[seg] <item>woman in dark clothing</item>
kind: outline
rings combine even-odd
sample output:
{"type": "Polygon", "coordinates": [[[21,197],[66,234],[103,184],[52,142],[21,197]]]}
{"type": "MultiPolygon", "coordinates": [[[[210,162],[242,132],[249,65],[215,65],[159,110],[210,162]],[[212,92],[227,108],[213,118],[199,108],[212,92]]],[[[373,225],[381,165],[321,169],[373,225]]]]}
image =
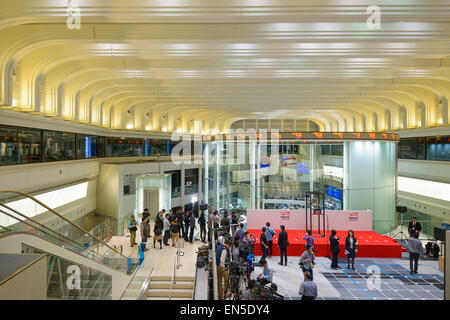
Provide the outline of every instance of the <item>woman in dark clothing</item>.
{"type": "Polygon", "coordinates": [[[199,216],[198,222],[200,226],[200,235],[202,242],[206,243],[206,221],[204,213],[201,213],[200,218],[199,216]]]}
{"type": "Polygon", "coordinates": [[[352,265],[352,269],[355,270],[354,265],[355,256],[358,248],[358,244],[357,240],[354,235],[354,232],[351,230],[349,230],[345,242],[345,248],[347,257],[348,269],[350,269],[350,261],[352,265]]]}
{"type": "Polygon", "coordinates": [[[159,219],[155,222],[154,229],[154,239],[153,244],[154,242],[154,249],[155,247],[156,241],[158,241],[160,245],[160,249],[162,249],[162,234],[163,224],[161,220],[159,219]]]}

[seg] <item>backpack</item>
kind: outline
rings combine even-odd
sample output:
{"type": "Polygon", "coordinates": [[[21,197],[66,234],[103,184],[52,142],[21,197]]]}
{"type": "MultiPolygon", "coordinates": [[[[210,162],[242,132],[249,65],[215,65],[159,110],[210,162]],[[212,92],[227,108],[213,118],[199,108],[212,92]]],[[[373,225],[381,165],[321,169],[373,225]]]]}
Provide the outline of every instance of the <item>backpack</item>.
{"type": "Polygon", "coordinates": [[[172,224],[171,227],[171,232],[173,233],[177,233],[179,232],[179,228],[178,224],[174,223],[176,224],[172,224]]]}

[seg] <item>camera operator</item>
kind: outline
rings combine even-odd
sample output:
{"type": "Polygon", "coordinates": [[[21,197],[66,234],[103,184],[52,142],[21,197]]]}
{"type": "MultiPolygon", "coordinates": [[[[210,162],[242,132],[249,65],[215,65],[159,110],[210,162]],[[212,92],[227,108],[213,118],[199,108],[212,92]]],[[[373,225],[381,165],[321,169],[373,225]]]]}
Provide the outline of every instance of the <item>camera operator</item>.
{"type": "Polygon", "coordinates": [[[263,266],[263,273],[262,273],[258,276],[257,281],[261,283],[263,285],[270,283],[272,283],[273,277],[273,270],[271,266],[270,266],[265,258],[261,258],[259,262],[260,265],[263,266]]]}
{"type": "Polygon", "coordinates": [[[219,244],[216,249],[216,261],[218,277],[218,283],[219,299],[223,299],[224,295],[224,288],[227,286],[229,274],[229,269],[228,269],[230,262],[230,257],[229,250],[231,246],[231,240],[227,239],[223,244],[219,244]]]}

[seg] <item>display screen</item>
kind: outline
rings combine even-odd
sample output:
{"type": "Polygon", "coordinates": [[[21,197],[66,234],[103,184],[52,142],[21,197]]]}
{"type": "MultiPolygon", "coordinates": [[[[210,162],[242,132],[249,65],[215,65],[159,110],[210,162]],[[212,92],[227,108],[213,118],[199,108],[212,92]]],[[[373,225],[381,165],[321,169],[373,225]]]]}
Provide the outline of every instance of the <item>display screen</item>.
{"type": "Polygon", "coordinates": [[[342,190],[339,189],[333,186],[327,185],[326,184],[327,190],[326,194],[332,197],[342,201],[342,190]]]}

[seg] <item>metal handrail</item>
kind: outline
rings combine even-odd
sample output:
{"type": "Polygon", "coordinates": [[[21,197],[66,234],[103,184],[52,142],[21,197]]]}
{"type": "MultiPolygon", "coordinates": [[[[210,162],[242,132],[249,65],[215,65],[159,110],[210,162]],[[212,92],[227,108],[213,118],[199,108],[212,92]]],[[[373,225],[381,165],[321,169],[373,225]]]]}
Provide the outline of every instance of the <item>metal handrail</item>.
{"type": "Polygon", "coordinates": [[[211,236],[212,250],[212,259],[213,279],[213,300],[218,300],[218,283],[217,268],[216,261],[215,239],[214,230],[213,228],[211,236]]]}
{"type": "Polygon", "coordinates": [[[151,281],[151,277],[154,270],[154,268],[153,266],[148,276],[142,285],[140,293],[137,299],[138,300],[146,300],[147,298],[149,286],[151,281]]]}
{"type": "MultiPolygon", "coordinates": [[[[174,257],[173,269],[172,274],[170,290],[169,295],[169,300],[173,299],[172,298],[173,285],[175,282],[176,266],[176,257],[174,257]]],[[[178,255],[178,250],[177,253],[178,255]]]]}
{"type": "Polygon", "coordinates": [[[32,196],[22,192],[18,191],[0,191],[0,193],[11,193],[23,196],[29,198],[57,216],[70,224],[84,233],[87,234],[100,243],[109,248],[121,256],[126,259],[128,257],[126,257],[101,240],[96,237],[81,227],[71,221],[58,213],[43,203],[32,196]]]}

